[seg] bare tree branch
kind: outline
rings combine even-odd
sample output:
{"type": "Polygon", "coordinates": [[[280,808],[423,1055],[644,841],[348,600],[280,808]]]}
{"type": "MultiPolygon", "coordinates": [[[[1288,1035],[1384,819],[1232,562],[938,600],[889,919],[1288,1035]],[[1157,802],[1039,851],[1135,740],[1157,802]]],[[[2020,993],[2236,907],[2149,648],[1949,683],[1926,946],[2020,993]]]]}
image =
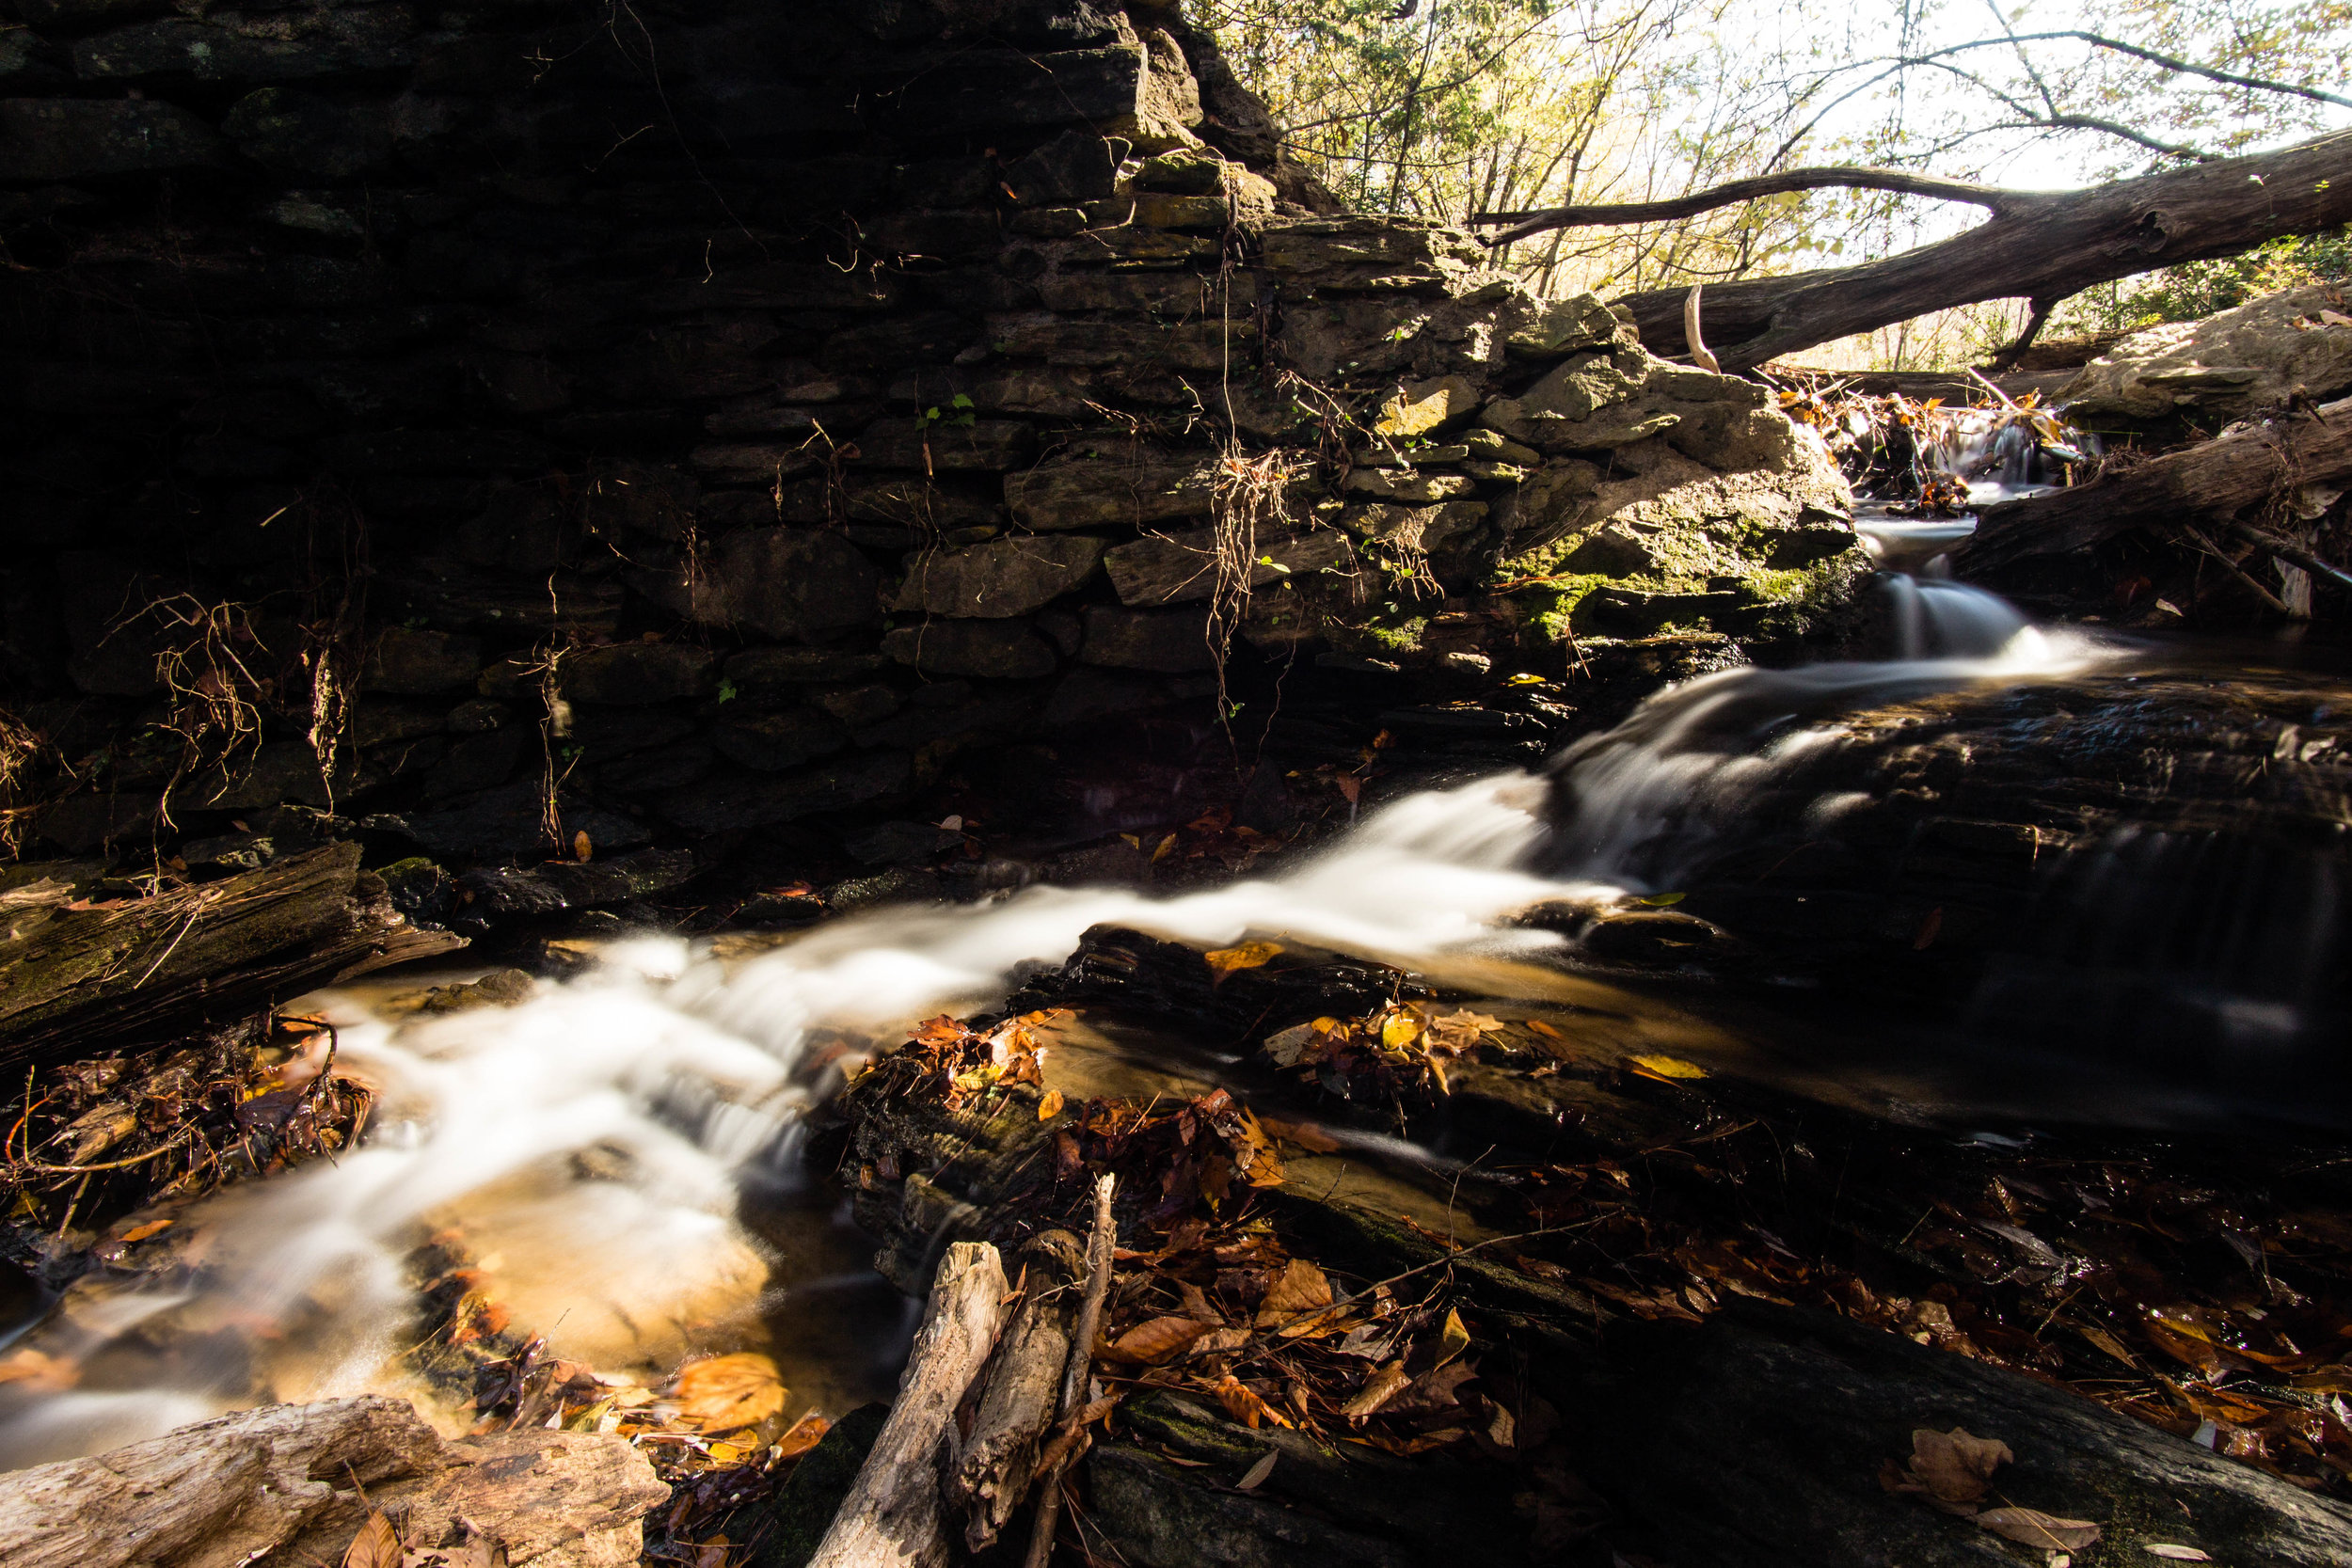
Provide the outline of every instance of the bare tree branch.
{"type": "Polygon", "coordinates": [[[1832,166],[1796,169],[1731,182],[1683,197],[1650,202],[1573,205],[1534,212],[1483,213],[1470,218],[1472,225],[1510,224],[1515,226],[1486,240],[1489,245],[1501,245],[1546,230],[1568,227],[1609,227],[1673,220],[1770,196],[1822,188],[1882,190],[1958,201],[1984,207],[1997,214],[2047,194],[2022,191],[1888,168],[1832,166]]]}
{"type": "Polygon", "coordinates": [[[1920,63],[1939,55],[2013,43],[2072,40],[2139,59],[2168,70],[2233,86],[2298,97],[2344,107],[2352,107],[2352,98],[2300,85],[2233,73],[2178,58],[2131,43],[2082,29],[2012,34],[2003,38],[1972,40],[1908,58],[1899,63],[1920,63]]]}

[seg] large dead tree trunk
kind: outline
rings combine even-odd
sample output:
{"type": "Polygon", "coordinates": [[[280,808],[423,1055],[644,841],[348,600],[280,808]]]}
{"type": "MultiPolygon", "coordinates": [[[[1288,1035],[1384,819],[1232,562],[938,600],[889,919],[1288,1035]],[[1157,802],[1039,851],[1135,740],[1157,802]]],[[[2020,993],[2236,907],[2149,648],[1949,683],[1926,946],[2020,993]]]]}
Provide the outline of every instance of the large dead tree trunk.
{"type": "MultiPolygon", "coordinates": [[[[2319,232],[2352,220],[2352,132],[2339,132],[2274,152],[2211,163],[2074,192],[2002,192],[1987,222],[1951,239],[1863,265],[1707,284],[1702,332],[1725,370],[1738,372],[1819,344],[1944,309],[1999,298],[2023,297],[2050,304],[2090,286],[2161,266],[2238,253],[2280,236],[2319,232]]],[[[1680,287],[1634,293],[1614,302],[1631,312],[1646,346],[1664,356],[1687,352],[1681,311],[1688,290],[1680,287]]]]}
{"type": "Polygon", "coordinates": [[[2170,528],[2205,519],[2232,519],[2293,486],[2335,483],[2352,473],[2352,398],[2323,405],[2315,418],[2294,419],[2182,449],[2085,484],[1984,508],[1976,533],[1956,551],[1955,565],[1965,574],[1985,573],[2030,557],[2060,554],[2090,546],[2137,526],[2170,528]]]}
{"type": "Polygon", "coordinates": [[[391,907],[380,880],[358,870],[359,847],[341,844],[281,859],[254,871],[110,908],[77,907],[70,885],[13,889],[0,908],[6,940],[0,942],[0,1065],[67,1058],[157,1038],[266,1006],[309,987],[463,945],[462,939],[412,927],[391,907]]]}

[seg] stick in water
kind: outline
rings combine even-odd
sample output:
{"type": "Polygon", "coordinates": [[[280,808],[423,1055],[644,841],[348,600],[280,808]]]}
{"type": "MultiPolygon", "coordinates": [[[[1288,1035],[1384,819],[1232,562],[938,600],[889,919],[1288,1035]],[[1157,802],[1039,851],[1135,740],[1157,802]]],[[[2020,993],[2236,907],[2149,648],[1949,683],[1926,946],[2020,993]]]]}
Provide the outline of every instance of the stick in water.
{"type": "MultiPolygon", "coordinates": [[[[1112,1272],[1116,1232],[1111,1210],[1116,1179],[1107,1173],[1096,1180],[1094,1226],[1089,1239],[1088,1286],[1071,1343],[1059,1401],[1058,1421],[1065,1428],[1083,1411],[1094,1348],[1112,1272]]],[[[1051,1556],[1059,1511],[1061,1473],[1079,1447],[1057,1437],[1060,1453],[1048,1461],[1038,1477],[1041,1489],[1025,1568],[1045,1568],[1051,1556]]]]}

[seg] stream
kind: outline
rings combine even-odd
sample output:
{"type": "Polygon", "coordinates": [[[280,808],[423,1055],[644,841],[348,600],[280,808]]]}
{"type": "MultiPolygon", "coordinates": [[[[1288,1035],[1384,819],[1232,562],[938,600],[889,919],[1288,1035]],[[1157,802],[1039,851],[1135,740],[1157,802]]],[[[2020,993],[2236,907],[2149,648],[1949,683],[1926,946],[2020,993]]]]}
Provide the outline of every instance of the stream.
{"type": "MultiPolygon", "coordinates": [[[[2080,1115],[2164,1121],[2214,1108],[2209,1092],[2124,1094],[2098,1073],[2063,1091],[2018,1079],[2065,1053],[2014,1051],[2014,1019],[2109,961],[2085,950],[2035,977],[2014,968],[1954,1014],[1872,1028],[1867,1013],[1811,1017],[1729,997],[1702,974],[1630,975],[1586,963],[1575,935],[1509,923],[1530,906],[1670,907],[1818,757],[1855,739],[1839,716],[1915,699],[2124,682],[2181,669],[2180,657],[2114,638],[2035,627],[2001,600],[1933,574],[1955,525],[1876,521],[1864,527],[1885,565],[1904,657],[1883,662],[1724,671],[1657,695],[1616,729],[1578,742],[1541,777],[1514,772],[1395,800],[1282,874],[1159,899],[1126,890],[1035,887],[977,906],[893,908],[835,921],[770,947],[647,937],[616,942],[579,979],[540,983],[520,1005],[437,1015],[414,1009],[415,981],[317,994],[302,1005],[336,1023],[338,1064],[379,1094],[368,1139],[338,1159],[222,1193],[180,1217],[167,1261],[135,1276],[83,1281],[0,1338],[73,1371],[0,1386],[0,1467],[98,1451],[246,1404],[378,1391],[405,1395],[452,1433],[465,1427],[463,1392],[429,1386],[409,1365],[431,1255],[462,1258],[480,1290],[564,1356],[648,1382],[695,1350],[757,1348],[774,1355],[797,1408],[834,1413],[888,1393],[915,1310],[875,1276],[830,1174],[803,1166],[804,1116],[924,1017],[989,1008],[1033,966],[1058,964],[1099,922],[1218,946],[1268,934],[1410,966],[1451,989],[1613,1030],[1621,1039],[1917,1119],[2080,1115]]],[[[2209,1002],[2238,1021],[2237,1050],[2280,1049],[2341,1033],[2340,1018],[2279,1020],[2332,958],[2341,890],[2326,875],[2293,887],[2262,871],[2301,945],[2256,925],[2270,971],[2209,1002]]],[[[1084,1018],[1054,1035],[1056,1082],[1075,1094],[1192,1089],[1230,1078],[1233,1061],[1197,1044],[1093,1028],[1084,1018]]],[[[2144,942],[2153,906],[2201,875],[2191,852],[2154,847],[2051,871],[2049,888],[2089,876],[2117,941],[2144,942]]],[[[1450,1152],[1359,1133],[1326,1163],[1330,1178],[1422,1185],[1450,1152]]],[[[1803,802],[1803,819],[1828,834],[1851,803],[1825,794],[1803,802]]]]}

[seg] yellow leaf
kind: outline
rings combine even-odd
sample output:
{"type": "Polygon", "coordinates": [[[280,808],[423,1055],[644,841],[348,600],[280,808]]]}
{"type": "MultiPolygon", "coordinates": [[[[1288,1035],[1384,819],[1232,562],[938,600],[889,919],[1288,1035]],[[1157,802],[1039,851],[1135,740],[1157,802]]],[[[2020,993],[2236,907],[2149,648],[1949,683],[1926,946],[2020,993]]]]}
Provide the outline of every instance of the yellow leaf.
{"type": "Polygon", "coordinates": [[[1671,892],[1649,895],[1640,898],[1637,902],[1649,907],[1671,907],[1683,901],[1688,895],[1681,892],[1671,892]]]}
{"type": "Polygon", "coordinates": [[[572,851],[576,861],[584,863],[590,861],[593,855],[593,844],[588,833],[583,830],[577,831],[572,841],[572,851]]]}
{"type": "Polygon", "coordinates": [[[141,1224],[125,1232],[119,1239],[126,1243],[135,1243],[158,1234],[171,1226],[175,1222],[169,1219],[163,1219],[141,1224]]]}
{"type": "Polygon", "coordinates": [[[1215,1325],[1182,1315],[1165,1315],[1136,1325],[1097,1353],[1106,1358],[1152,1364],[1167,1360],[1190,1347],[1215,1325]]]}
{"type": "Polygon", "coordinates": [[[1409,1013],[1399,1012],[1391,1015],[1382,1024],[1380,1037],[1382,1045],[1392,1048],[1402,1048],[1409,1045],[1421,1037],[1424,1027],[1421,1020],[1409,1013]]]}
{"type": "Polygon", "coordinates": [[[1263,1419],[1282,1428],[1291,1428],[1293,1423],[1229,1372],[1213,1391],[1232,1418],[1256,1430],[1263,1419]]]}
{"type": "Polygon", "coordinates": [[[1471,1339],[1456,1310],[1450,1308],[1442,1324],[1440,1338],[1440,1352],[1437,1365],[1441,1367],[1456,1358],[1470,1348],[1471,1339]]]}
{"type": "Polygon", "coordinates": [[[781,1411],[787,1392],[771,1357],[755,1353],[739,1353],[691,1363],[679,1371],[675,1384],[681,1421],[709,1432],[729,1431],[755,1425],[781,1411]]]}
{"type": "Polygon", "coordinates": [[[397,1533],[384,1513],[373,1511],[352,1541],[342,1560],[342,1568],[398,1568],[403,1557],[403,1550],[397,1533]]]}
{"type": "Polygon", "coordinates": [[[1662,1054],[1640,1054],[1629,1058],[1628,1064],[1632,1069],[1644,1075],[1670,1082],[1704,1079],[1709,1074],[1704,1068],[1683,1059],[1662,1054]]]}
{"type": "Polygon", "coordinates": [[[1151,862],[1155,864],[1172,853],[1178,846],[1178,835],[1171,832],[1164,837],[1153,849],[1151,856],[1151,862]]]}
{"type": "Polygon", "coordinates": [[[1060,1113],[1064,1104],[1064,1098],[1059,1090],[1049,1089],[1040,1099],[1037,1115],[1040,1121],[1049,1120],[1060,1113]]]}
{"type": "Polygon", "coordinates": [[[815,1448],[830,1429],[831,1423],[826,1418],[813,1412],[803,1418],[777,1441],[778,1459],[793,1458],[815,1448]]]}
{"type": "Polygon", "coordinates": [[[1204,954],[1204,959],[1212,970],[1221,974],[1263,966],[1284,950],[1279,943],[1259,941],[1246,942],[1232,948],[1210,951],[1204,954]]]}

